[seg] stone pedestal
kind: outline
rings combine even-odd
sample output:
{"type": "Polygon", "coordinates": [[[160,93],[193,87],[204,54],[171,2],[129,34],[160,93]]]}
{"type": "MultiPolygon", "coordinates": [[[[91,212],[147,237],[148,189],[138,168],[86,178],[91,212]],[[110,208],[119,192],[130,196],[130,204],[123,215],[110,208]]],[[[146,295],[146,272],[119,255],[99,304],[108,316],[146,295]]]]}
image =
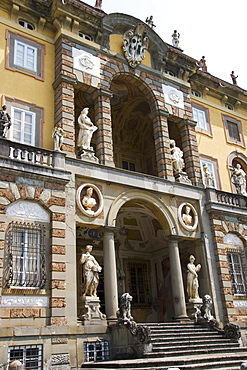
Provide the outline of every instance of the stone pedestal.
{"type": "Polygon", "coordinates": [[[83,322],[83,325],[107,325],[106,317],[107,316],[100,312],[100,299],[97,297],[85,296],[81,296],[83,297],[80,297],[79,307],[81,314],[82,315],[78,319],[83,322]]]}
{"type": "Polygon", "coordinates": [[[176,181],[178,182],[187,184],[191,184],[191,182],[186,172],[181,172],[174,175],[176,181]]]}
{"type": "Polygon", "coordinates": [[[186,303],[186,307],[188,316],[191,320],[195,320],[196,316],[197,311],[198,312],[200,313],[199,307],[200,308],[203,302],[201,298],[198,299],[190,299],[189,303],[186,303]]]}
{"type": "Polygon", "coordinates": [[[89,148],[91,149],[84,149],[80,150],[79,155],[79,157],[83,160],[96,163],[99,163],[99,161],[97,157],[95,155],[94,151],[92,147],[89,148]]]}

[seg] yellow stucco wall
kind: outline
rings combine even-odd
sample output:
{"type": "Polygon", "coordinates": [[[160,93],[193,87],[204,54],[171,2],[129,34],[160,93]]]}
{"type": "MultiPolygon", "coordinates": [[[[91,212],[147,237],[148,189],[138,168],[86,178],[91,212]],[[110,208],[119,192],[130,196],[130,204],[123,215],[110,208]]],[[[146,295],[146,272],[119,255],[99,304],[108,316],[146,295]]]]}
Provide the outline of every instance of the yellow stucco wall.
{"type": "Polygon", "coordinates": [[[221,190],[229,192],[233,190],[229,172],[227,164],[230,153],[237,151],[247,156],[247,150],[240,145],[228,143],[226,137],[222,115],[226,115],[238,120],[241,121],[245,144],[247,143],[247,117],[245,117],[241,114],[237,112],[225,109],[220,105],[220,101],[213,98],[205,100],[195,101],[193,103],[202,105],[209,110],[209,120],[211,127],[212,136],[203,133],[197,132],[197,138],[199,149],[199,155],[210,157],[217,160],[220,180],[221,190]],[[211,102],[214,103],[212,106],[211,102]]]}
{"type": "MultiPolygon", "coordinates": [[[[124,56],[123,48],[123,36],[119,34],[114,34],[110,35],[110,50],[115,52],[124,56]]],[[[151,67],[151,56],[149,52],[147,51],[145,51],[145,56],[143,60],[142,59],[142,64],[147,65],[145,66],[151,67]]]]}
{"type": "Polygon", "coordinates": [[[27,30],[27,32],[21,30],[19,25],[17,23],[17,29],[12,28],[7,24],[5,24],[4,19],[0,17],[0,69],[1,81],[0,102],[2,102],[4,96],[21,100],[38,106],[44,108],[43,138],[42,136],[43,148],[53,150],[53,141],[51,137],[52,129],[54,125],[54,108],[52,103],[54,99],[54,91],[52,85],[54,81],[54,46],[52,42],[48,42],[45,37],[38,37],[40,36],[37,31],[31,31],[27,30]],[[33,40],[45,45],[44,66],[44,81],[38,80],[31,76],[22,73],[18,71],[13,71],[5,68],[6,60],[6,29],[16,32],[21,35],[28,37],[33,40]]]}

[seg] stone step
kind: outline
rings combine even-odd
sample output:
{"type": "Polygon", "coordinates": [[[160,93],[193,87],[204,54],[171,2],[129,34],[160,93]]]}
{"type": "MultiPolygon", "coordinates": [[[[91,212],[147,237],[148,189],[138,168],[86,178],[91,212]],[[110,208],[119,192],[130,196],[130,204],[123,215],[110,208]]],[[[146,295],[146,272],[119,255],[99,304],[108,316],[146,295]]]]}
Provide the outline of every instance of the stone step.
{"type": "MultiPolygon", "coordinates": [[[[168,337],[170,338],[162,337],[157,337],[151,338],[151,341],[153,345],[160,343],[165,343],[163,344],[170,343],[173,345],[187,343],[188,345],[200,342],[200,341],[197,336],[185,337],[179,337],[175,336],[177,337],[168,337]]],[[[229,343],[229,339],[220,337],[208,337],[204,338],[203,336],[203,343],[229,343]]],[[[238,342],[230,342],[233,343],[238,344],[238,342]]]]}
{"type": "Polygon", "coordinates": [[[221,347],[216,348],[214,347],[210,348],[206,347],[202,348],[191,348],[187,347],[187,349],[174,348],[169,350],[168,351],[166,347],[163,351],[162,348],[160,351],[156,349],[153,351],[149,353],[145,353],[145,357],[149,358],[162,357],[171,357],[188,354],[189,356],[192,352],[195,356],[200,355],[209,355],[218,353],[219,354],[226,354],[234,350],[234,354],[243,350],[242,348],[236,348],[232,349],[221,347]]]}
{"type": "Polygon", "coordinates": [[[241,363],[247,361],[247,351],[237,354],[237,355],[229,353],[227,354],[220,354],[212,356],[190,356],[186,357],[184,356],[171,358],[149,359],[123,360],[102,362],[96,363],[85,363],[81,366],[84,370],[95,369],[101,370],[110,369],[147,370],[166,370],[170,367],[177,367],[182,370],[207,370],[211,369],[232,370],[239,370],[241,363]]]}
{"type": "Polygon", "coordinates": [[[176,351],[178,348],[180,351],[184,349],[185,350],[189,348],[190,349],[198,349],[205,348],[209,350],[213,348],[217,349],[220,348],[230,351],[237,349],[237,350],[241,349],[238,343],[208,343],[205,347],[205,343],[204,342],[199,344],[198,343],[186,345],[184,343],[181,345],[171,345],[173,346],[167,345],[162,344],[164,343],[158,344],[156,344],[152,343],[153,347],[153,352],[158,351],[164,350],[165,351],[176,351]]]}

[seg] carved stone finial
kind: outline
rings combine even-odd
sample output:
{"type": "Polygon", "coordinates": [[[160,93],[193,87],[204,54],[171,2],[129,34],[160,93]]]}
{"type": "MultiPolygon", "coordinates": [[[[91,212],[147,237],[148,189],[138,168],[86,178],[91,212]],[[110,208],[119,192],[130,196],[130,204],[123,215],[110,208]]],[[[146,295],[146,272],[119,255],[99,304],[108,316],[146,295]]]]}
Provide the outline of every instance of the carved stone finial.
{"type": "Polygon", "coordinates": [[[125,57],[127,60],[129,65],[133,68],[137,67],[141,62],[144,58],[145,50],[147,50],[149,42],[149,40],[146,33],[146,26],[143,24],[139,24],[133,29],[131,29],[125,32],[123,36],[123,48],[125,57]]]}

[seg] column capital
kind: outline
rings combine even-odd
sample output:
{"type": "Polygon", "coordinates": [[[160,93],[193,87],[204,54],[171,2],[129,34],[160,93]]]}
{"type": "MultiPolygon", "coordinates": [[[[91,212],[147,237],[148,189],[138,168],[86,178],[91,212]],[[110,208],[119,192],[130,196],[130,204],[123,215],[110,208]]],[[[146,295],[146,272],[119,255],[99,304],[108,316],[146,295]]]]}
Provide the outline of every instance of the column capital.
{"type": "Polygon", "coordinates": [[[158,115],[168,118],[170,114],[169,113],[168,111],[161,109],[156,109],[156,110],[150,113],[150,118],[152,119],[158,115]]]}
{"type": "Polygon", "coordinates": [[[115,235],[120,229],[120,227],[107,226],[103,226],[99,229],[103,232],[101,233],[111,233],[115,235]]]}
{"type": "Polygon", "coordinates": [[[97,89],[93,92],[92,96],[94,100],[96,98],[99,96],[104,96],[109,98],[110,100],[113,96],[113,93],[109,90],[101,88],[97,89]]]}
{"type": "Polygon", "coordinates": [[[55,79],[55,80],[52,85],[54,90],[63,82],[70,84],[74,86],[75,85],[77,80],[76,79],[76,78],[69,77],[65,75],[61,74],[55,79]]]}

